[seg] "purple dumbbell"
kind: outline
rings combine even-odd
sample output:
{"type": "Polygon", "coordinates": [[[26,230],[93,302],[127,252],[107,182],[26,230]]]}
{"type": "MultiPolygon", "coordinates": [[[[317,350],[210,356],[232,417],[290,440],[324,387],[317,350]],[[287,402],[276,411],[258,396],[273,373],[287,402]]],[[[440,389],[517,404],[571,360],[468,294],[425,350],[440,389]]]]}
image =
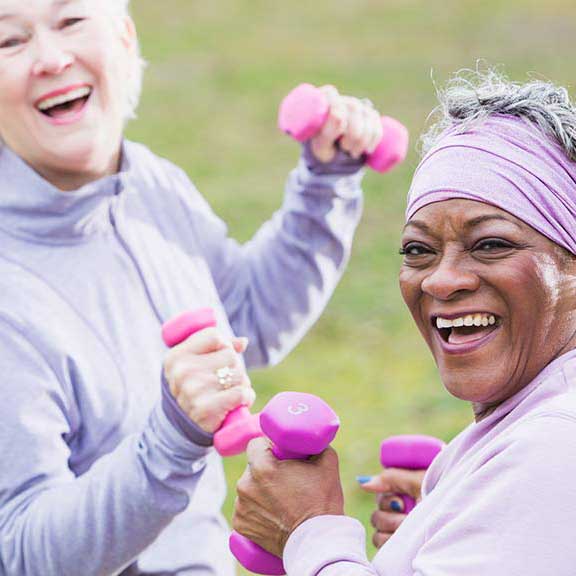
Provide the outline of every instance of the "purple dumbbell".
{"type": "MultiPolygon", "coordinates": [[[[444,446],[444,442],[432,436],[420,435],[399,435],[388,438],[381,443],[380,452],[380,461],[382,466],[386,467],[401,468],[415,470],[424,470],[428,468],[434,459],[444,446]]],[[[413,498],[405,494],[396,494],[402,499],[404,506],[404,513],[408,514],[414,508],[416,503],[413,498]]]]}
{"type": "MultiPolygon", "coordinates": [[[[214,445],[218,452],[224,456],[239,454],[245,450],[249,441],[264,435],[272,441],[272,451],[278,459],[303,459],[320,453],[326,449],[337,433],[339,426],[339,419],[333,410],[321,399],[311,394],[292,392],[282,392],[273,397],[259,414],[252,415],[246,406],[239,407],[230,413],[214,436],[214,445]]],[[[271,554],[262,548],[234,531],[229,538],[230,549],[239,562],[247,569],[257,574],[274,575],[285,575],[282,559],[271,554]]],[[[217,325],[213,309],[206,308],[183,314],[165,324],[162,331],[163,338],[166,344],[171,347],[181,342],[197,331],[217,325]]]]}
{"type": "MultiPolygon", "coordinates": [[[[329,105],[325,94],[318,88],[310,84],[303,83],[293,90],[283,99],[280,107],[278,121],[279,128],[299,142],[307,141],[317,133],[327,120],[329,113],[329,105]]],[[[383,173],[388,171],[405,159],[408,149],[409,135],[405,126],[395,119],[387,116],[381,116],[383,135],[376,149],[367,157],[366,162],[375,171],[383,173]]]]}

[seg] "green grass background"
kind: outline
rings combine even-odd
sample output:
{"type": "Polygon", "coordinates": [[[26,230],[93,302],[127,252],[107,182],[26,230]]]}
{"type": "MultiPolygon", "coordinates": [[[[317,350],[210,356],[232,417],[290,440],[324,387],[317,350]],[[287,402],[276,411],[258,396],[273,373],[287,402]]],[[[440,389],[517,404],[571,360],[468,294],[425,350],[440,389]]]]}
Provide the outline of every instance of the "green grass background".
{"type": "MultiPolygon", "coordinates": [[[[325,398],[341,416],[342,427],[335,444],[339,453],[348,513],[368,523],[374,500],[357,489],[355,475],[378,472],[378,444],[384,436],[401,433],[430,433],[449,440],[471,420],[470,407],[450,397],[440,383],[431,358],[402,304],[397,285],[398,251],[405,196],[417,160],[417,138],[436,102],[433,81],[441,86],[456,69],[475,67],[477,59],[503,65],[512,79],[525,80],[528,72],[570,87],[575,83],[576,5],[573,0],[508,1],[322,0],[285,2],[258,0],[133,0],[133,10],[145,58],[149,61],[139,118],[129,126],[129,135],[184,167],[216,211],[227,221],[232,235],[246,241],[281,202],[285,177],[298,159],[299,147],[276,130],[277,106],[285,94],[299,82],[334,83],[342,92],[370,98],[382,112],[396,117],[407,125],[412,135],[410,154],[404,165],[387,175],[368,174],[365,179],[366,207],[349,268],[322,318],[299,346],[279,367],[251,374],[258,393],[258,409],[276,392],[286,389],[315,392],[325,398]]],[[[234,483],[244,469],[244,458],[238,457],[225,462],[231,490],[224,512],[231,518],[234,483]]]]}

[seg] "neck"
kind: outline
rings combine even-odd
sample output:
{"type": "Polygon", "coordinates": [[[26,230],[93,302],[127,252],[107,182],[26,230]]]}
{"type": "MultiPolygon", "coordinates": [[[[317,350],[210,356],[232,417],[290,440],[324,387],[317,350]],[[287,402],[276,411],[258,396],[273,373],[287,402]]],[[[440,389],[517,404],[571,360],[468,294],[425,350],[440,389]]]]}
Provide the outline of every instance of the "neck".
{"type": "Polygon", "coordinates": [[[117,173],[120,169],[121,157],[120,148],[117,153],[112,156],[107,163],[96,169],[92,168],[81,170],[77,170],[55,169],[50,167],[34,166],[34,168],[44,179],[57,188],[65,192],[77,190],[86,185],[103,177],[117,173]]]}

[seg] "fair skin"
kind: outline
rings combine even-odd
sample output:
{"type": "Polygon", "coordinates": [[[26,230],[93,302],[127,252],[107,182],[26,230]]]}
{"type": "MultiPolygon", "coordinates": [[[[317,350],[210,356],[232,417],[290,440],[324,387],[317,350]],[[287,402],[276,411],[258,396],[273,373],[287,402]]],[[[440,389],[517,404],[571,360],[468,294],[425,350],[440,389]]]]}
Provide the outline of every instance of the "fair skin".
{"type": "MultiPolygon", "coordinates": [[[[118,171],[128,100],[126,80],[133,72],[138,56],[136,32],[132,20],[126,17],[120,22],[103,0],[0,0],[0,138],[39,174],[61,191],[74,191],[86,184],[118,171]]],[[[214,432],[231,409],[240,404],[250,405],[255,398],[249,382],[239,363],[238,355],[244,351],[245,343],[227,340],[213,330],[193,336],[167,354],[165,368],[171,391],[184,411],[206,431],[214,432]],[[234,387],[222,392],[214,376],[215,369],[226,366],[236,368],[234,387]]],[[[341,96],[334,87],[326,85],[323,89],[330,106],[330,113],[324,127],[311,141],[312,152],[322,162],[329,162],[340,148],[356,158],[375,149],[383,133],[378,112],[356,98],[341,96]]]]}
{"type": "Polygon", "coordinates": [[[124,78],[129,74],[135,52],[135,37],[133,24],[127,19],[122,28],[111,24],[111,16],[97,2],[88,0],[26,0],[0,0],[0,134],[5,143],[47,180],[62,190],[73,190],[89,182],[118,170],[121,138],[124,125],[126,95],[124,78]],[[79,89],[85,97],[76,99],[67,109],[52,108],[44,112],[41,108],[50,104],[53,96],[63,94],[72,97],[79,89]]]}
{"type": "MultiPolygon", "coordinates": [[[[87,183],[118,171],[121,145],[126,113],[126,79],[131,73],[137,57],[137,44],[134,24],[128,16],[119,24],[99,0],[0,0],[0,135],[6,144],[51,183],[62,190],[74,190],[87,183]],[[85,91],[66,108],[41,110],[53,102],[50,97],[64,93],[72,98],[77,90],[85,91]]],[[[328,120],[321,131],[311,142],[313,152],[323,163],[333,159],[337,145],[355,157],[374,151],[382,132],[377,112],[357,99],[340,95],[334,87],[327,86],[322,88],[329,100],[331,110],[328,120]]]]}
{"type": "MultiPolygon", "coordinates": [[[[542,369],[559,356],[576,347],[576,259],[538,232],[503,210],[475,201],[455,199],[431,204],[418,211],[406,226],[402,238],[403,263],[399,278],[403,298],[432,352],[445,387],[454,395],[471,403],[477,422],[486,417],[498,406],[526,386],[542,369]],[[494,315],[493,324],[437,328],[437,318],[452,319],[475,313],[494,315]]],[[[252,447],[249,466],[240,482],[234,527],[271,552],[280,555],[291,532],[304,520],[320,514],[344,514],[341,502],[327,504],[325,495],[338,493],[339,479],[331,451],[310,462],[276,462],[266,442],[261,441],[252,447]],[[308,482],[297,500],[283,497],[305,483],[307,474],[318,479],[314,484],[308,482]],[[267,518],[256,527],[250,525],[250,518],[267,518]],[[319,511],[319,501],[326,504],[319,511]]],[[[407,492],[419,498],[421,476],[405,475],[402,480],[398,471],[385,471],[381,481],[374,481],[373,491],[407,492]]],[[[398,526],[402,518],[378,509],[372,520],[378,535],[374,543],[383,543],[398,526]]],[[[390,505],[389,497],[381,498],[381,506],[390,505]]]]}

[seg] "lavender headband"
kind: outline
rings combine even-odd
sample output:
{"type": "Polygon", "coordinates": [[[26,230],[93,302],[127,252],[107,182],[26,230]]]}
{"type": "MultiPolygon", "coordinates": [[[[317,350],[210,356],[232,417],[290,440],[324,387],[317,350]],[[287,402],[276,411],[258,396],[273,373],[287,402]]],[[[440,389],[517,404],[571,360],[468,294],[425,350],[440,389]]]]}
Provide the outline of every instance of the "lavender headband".
{"type": "Polygon", "coordinates": [[[458,135],[453,129],[448,130],[422,160],[415,173],[408,197],[406,220],[410,219],[419,209],[433,202],[458,198],[474,200],[490,204],[507,211],[559,245],[576,255],[576,162],[571,161],[553,138],[545,135],[530,121],[509,116],[494,116],[458,135]]]}

